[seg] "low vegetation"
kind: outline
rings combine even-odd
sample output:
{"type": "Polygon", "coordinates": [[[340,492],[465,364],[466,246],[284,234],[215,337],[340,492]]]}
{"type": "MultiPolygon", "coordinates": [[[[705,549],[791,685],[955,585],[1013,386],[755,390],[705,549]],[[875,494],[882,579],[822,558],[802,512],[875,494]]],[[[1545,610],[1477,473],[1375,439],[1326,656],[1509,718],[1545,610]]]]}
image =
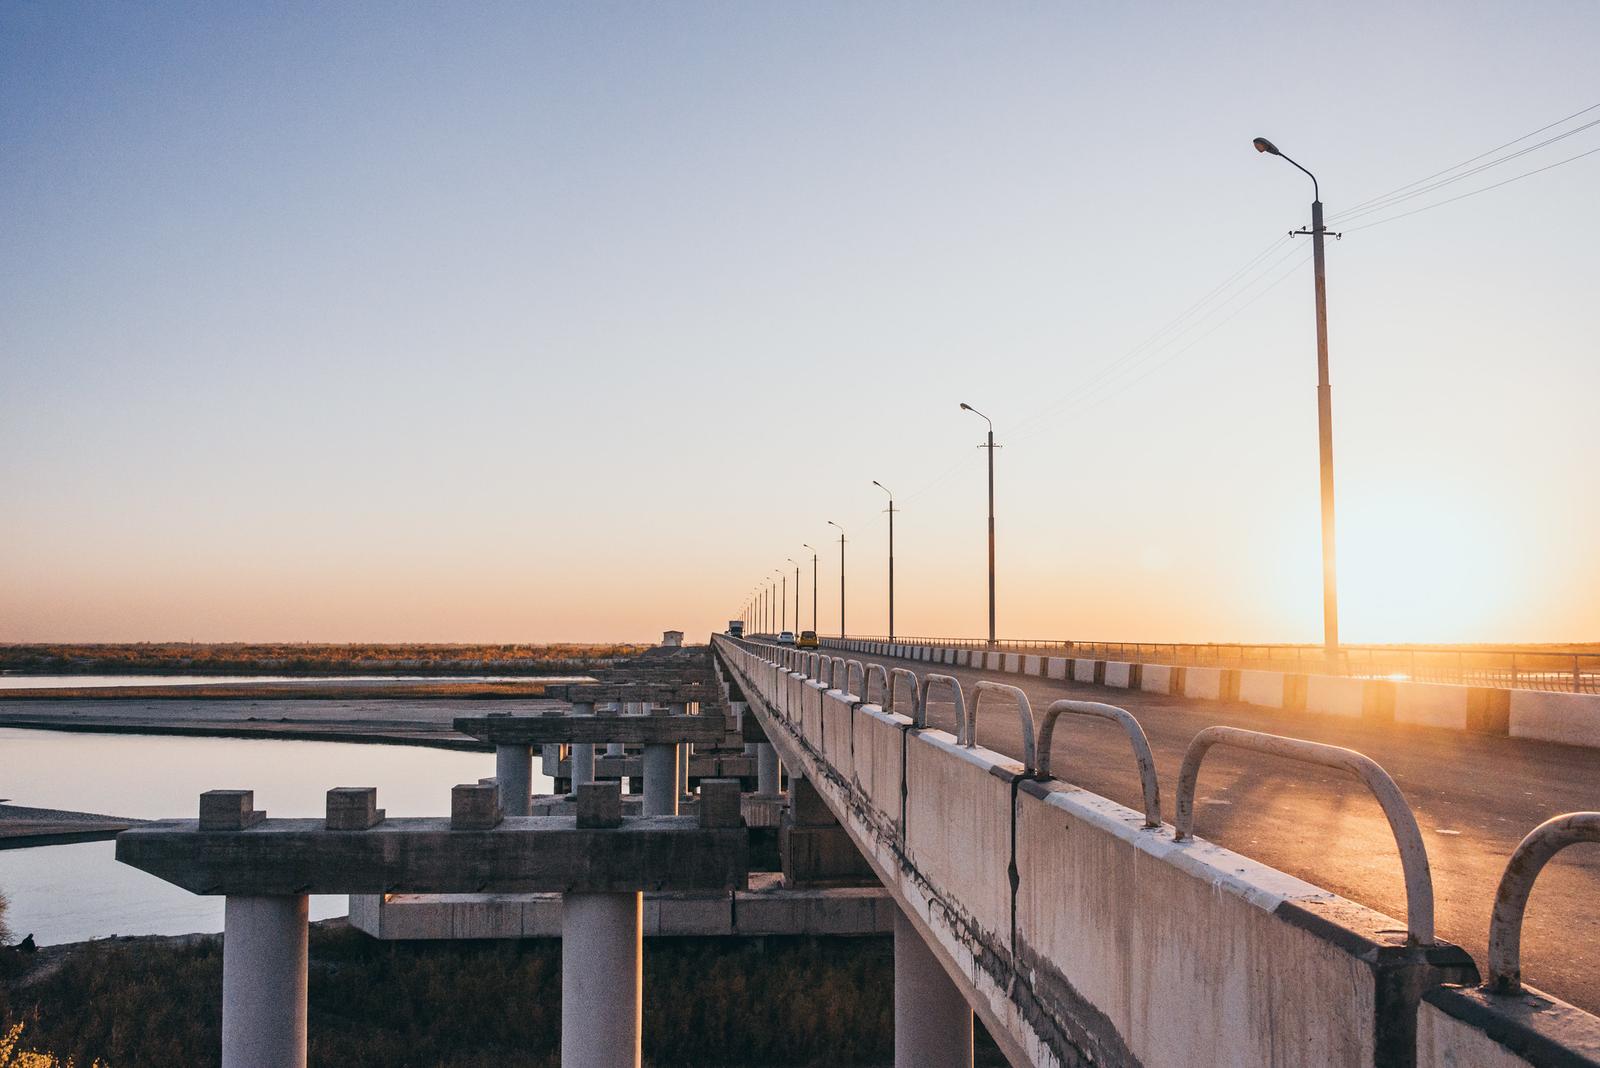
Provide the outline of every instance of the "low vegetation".
{"type": "MultiPolygon", "coordinates": [[[[555,1068],[559,1061],[561,948],[556,941],[402,944],[377,942],[349,928],[318,926],[312,930],[309,996],[309,1061],[317,1067],[555,1068]]],[[[656,1066],[882,1065],[892,1061],[892,945],[887,938],[656,939],[645,954],[644,1042],[646,1062],[656,1066]]],[[[139,940],[88,943],[34,981],[25,979],[0,996],[0,1031],[26,1022],[21,1048],[47,1050],[86,1066],[97,1058],[116,1068],[216,1064],[219,1060],[221,941],[209,937],[188,942],[139,940]]],[[[1002,1064],[990,1045],[980,1063],[1002,1064]]]]}
{"type": "Polygon", "coordinates": [[[61,674],[274,674],[312,677],[353,673],[394,674],[547,674],[554,670],[594,667],[616,658],[637,655],[649,646],[629,643],[481,644],[124,643],[120,644],[0,644],[0,671],[61,674]]]}

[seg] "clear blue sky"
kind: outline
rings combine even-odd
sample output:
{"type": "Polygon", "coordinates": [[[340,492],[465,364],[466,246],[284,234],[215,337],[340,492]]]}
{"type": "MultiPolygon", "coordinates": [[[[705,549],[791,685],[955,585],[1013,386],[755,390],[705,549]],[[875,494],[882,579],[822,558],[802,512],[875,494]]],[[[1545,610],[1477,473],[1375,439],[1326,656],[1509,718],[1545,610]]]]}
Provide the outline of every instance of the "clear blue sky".
{"type": "MultiPolygon", "coordinates": [[[[882,480],[900,494],[897,622],[902,633],[981,633],[985,619],[982,423],[955,406],[967,400],[997,420],[1002,634],[1094,638],[1315,640],[1319,635],[1314,371],[1309,268],[1302,267],[1229,320],[1091,390],[1096,376],[1306,216],[1309,182],[1249,145],[1263,134],[1317,172],[1332,213],[1600,102],[1594,4],[736,5],[168,5],[8,3],[0,22],[0,639],[564,639],[647,636],[673,625],[701,633],[737,610],[759,578],[821,544],[822,629],[837,628],[836,518],[850,530],[850,630],[883,628],[882,480]]],[[[1594,295],[1600,275],[1587,233],[1600,155],[1330,245],[1329,290],[1346,638],[1350,640],[1600,640],[1594,295]]],[[[1597,129],[1527,158],[1530,167],[1600,145],[1597,129]]],[[[1520,160],[1451,188],[1458,193],[1525,169],[1520,160]]]]}

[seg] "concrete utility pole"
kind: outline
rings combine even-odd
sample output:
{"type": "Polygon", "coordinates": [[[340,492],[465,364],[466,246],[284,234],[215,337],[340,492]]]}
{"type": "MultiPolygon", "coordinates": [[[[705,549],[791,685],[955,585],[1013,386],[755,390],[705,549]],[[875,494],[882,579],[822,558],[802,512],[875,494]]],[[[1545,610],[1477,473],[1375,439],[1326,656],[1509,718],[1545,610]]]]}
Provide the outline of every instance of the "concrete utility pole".
{"type": "Polygon", "coordinates": [[[888,598],[888,637],[892,641],[895,635],[894,618],[894,518],[895,510],[893,493],[879,481],[873,479],[873,484],[884,490],[889,497],[889,506],[887,510],[889,517],[888,598]]]}
{"type": "Polygon", "coordinates": [[[1317,180],[1311,172],[1284,154],[1269,140],[1257,137],[1252,142],[1258,152],[1279,156],[1304,173],[1312,180],[1314,193],[1311,229],[1292,231],[1297,235],[1308,235],[1313,237],[1315,319],[1317,338],[1319,453],[1323,582],[1324,642],[1326,655],[1331,663],[1337,661],[1339,644],[1337,598],[1335,508],[1331,403],[1326,308],[1323,209],[1317,180]]]}
{"type": "Polygon", "coordinates": [[[845,615],[845,535],[844,528],[833,521],[827,521],[829,525],[833,525],[840,530],[839,542],[840,546],[840,638],[842,639],[846,636],[845,615]]]}
{"type": "Polygon", "coordinates": [[[995,443],[992,422],[988,417],[963,401],[960,408],[984,418],[988,426],[987,443],[978,447],[988,449],[988,567],[989,589],[988,621],[989,625],[988,644],[992,646],[996,643],[995,541],[994,486],[994,450],[998,447],[995,443]]]}
{"type": "Polygon", "coordinates": [[[782,590],[777,630],[782,631],[787,620],[788,607],[787,602],[787,573],[780,569],[774,569],[774,573],[779,575],[782,583],[782,590]]]}
{"type": "Polygon", "coordinates": [[[801,589],[800,582],[800,564],[791,558],[786,558],[787,562],[795,566],[796,586],[796,599],[794,609],[794,632],[798,638],[801,631],[800,620],[801,589]]]}
{"type": "Polygon", "coordinates": [[[816,549],[808,544],[803,544],[803,548],[811,550],[813,557],[813,626],[812,631],[817,632],[820,630],[817,617],[817,563],[818,557],[816,549]]]}

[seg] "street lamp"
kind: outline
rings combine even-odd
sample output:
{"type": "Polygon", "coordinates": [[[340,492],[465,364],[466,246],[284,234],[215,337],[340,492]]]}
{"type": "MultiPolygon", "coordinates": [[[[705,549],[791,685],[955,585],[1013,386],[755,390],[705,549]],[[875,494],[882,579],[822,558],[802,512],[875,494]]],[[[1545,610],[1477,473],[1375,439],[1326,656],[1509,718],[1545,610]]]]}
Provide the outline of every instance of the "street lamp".
{"type": "Polygon", "coordinates": [[[820,630],[817,617],[817,563],[818,557],[816,549],[808,544],[803,543],[803,547],[811,551],[813,556],[813,631],[816,632],[820,630]]]}
{"type": "Polygon", "coordinates": [[[839,544],[840,548],[840,639],[844,638],[846,633],[845,624],[845,534],[843,527],[833,521],[827,521],[828,525],[832,525],[840,530],[839,544]]]}
{"type": "Polygon", "coordinates": [[[960,402],[960,409],[968,411],[984,419],[988,425],[987,443],[978,447],[988,449],[988,566],[989,588],[989,645],[993,646],[996,641],[995,544],[994,493],[994,449],[998,447],[995,443],[992,420],[965,402],[960,402]]]}
{"type": "Polygon", "coordinates": [[[889,598],[888,621],[888,638],[893,641],[895,632],[894,625],[894,550],[893,517],[896,511],[894,504],[893,492],[877,480],[872,480],[872,484],[884,490],[889,497],[889,505],[888,510],[889,519],[888,594],[889,598]]]}
{"type": "Polygon", "coordinates": [[[1293,232],[1313,237],[1315,318],[1317,335],[1319,452],[1322,541],[1324,637],[1325,652],[1331,662],[1337,658],[1339,648],[1336,567],[1335,506],[1332,427],[1326,308],[1323,211],[1317,179],[1311,172],[1283,153],[1269,140],[1259,137],[1252,140],[1257,152],[1279,156],[1307,175],[1313,181],[1312,229],[1293,232]]]}
{"type": "Polygon", "coordinates": [[[787,562],[795,566],[796,584],[796,597],[794,623],[794,631],[798,640],[801,629],[799,625],[801,596],[800,591],[800,565],[791,558],[786,558],[787,562]]]}

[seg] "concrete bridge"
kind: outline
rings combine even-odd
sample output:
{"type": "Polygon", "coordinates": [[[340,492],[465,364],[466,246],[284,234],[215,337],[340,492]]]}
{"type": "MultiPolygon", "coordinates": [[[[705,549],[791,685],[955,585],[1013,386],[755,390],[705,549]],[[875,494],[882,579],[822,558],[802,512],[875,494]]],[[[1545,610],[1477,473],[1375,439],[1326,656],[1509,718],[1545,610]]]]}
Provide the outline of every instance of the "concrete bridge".
{"type": "MultiPolygon", "coordinates": [[[[1552,821],[1516,850],[1497,895],[1487,988],[1469,954],[1434,935],[1432,875],[1416,820],[1393,782],[1376,764],[1340,747],[1282,739],[1226,727],[1207,731],[1189,751],[1176,783],[1176,826],[1161,821],[1161,791],[1148,741],[1134,718],[1102,703],[1057,701],[1037,721],[1027,693],[992,678],[961,681],[931,666],[884,664],[717,639],[736,677],[791,772],[807,779],[845,827],[902,909],[896,941],[898,993],[902,957],[914,969],[919,944],[937,966],[904,984],[935,1006],[927,1018],[947,1019],[969,1005],[1016,1064],[1510,1065],[1600,1063],[1600,1020],[1521,983],[1512,954],[1532,878],[1559,846],[1600,836],[1600,816],[1581,814],[1552,821]],[[1358,775],[1382,802],[1405,869],[1402,921],[1193,835],[1194,797],[1205,754],[1213,745],[1241,745],[1358,775]],[[1096,772],[1119,775],[1138,800],[1131,808],[1051,776],[1056,717],[1084,714],[1110,724],[1116,763],[1096,759],[1096,772]],[[979,743],[1009,721],[1020,751],[1014,756],[979,743]],[[929,710],[942,695],[954,731],[929,724],[929,710]]],[[[921,1014],[897,995],[896,1034],[916,1033],[921,1014]]],[[[939,1064],[969,1063],[964,1041],[945,1034],[939,1064]]]]}
{"type": "MultiPolygon", "coordinates": [[[[1564,845],[1600,838],[1600,815],[1579,812],[1551,821],[1517,847],[1495,900],[1486,986],[1470,953],[1437,937],[1430,852],[1411,807],[1380,764],[1342,746],[1223,725],[1200,731],[1161,790],[1168,744],[1126,709],[1103,701],[1039,700],[1003,679],[1006,664],[930,668],[947,654],[913,650],[880,662],[716,638],[714,661],[703,648],[565,692],[566,707],[535,715],[462,717],[456,728],[496,747],[496,778],[455,787],[449,819],[387,819],[370,788],[330,789],[325,820],[267,820],[246,790],[204,794],[198,821],[162,821],[118,836],[118,858],[197,893],[226,895],[222,1051],[225,1068],[297,1068],[306,1062],[306,893],[348,893],[378,908],[389,894],[524,894],[511,937],[529,937],[523,908],[555,906],[563,947],[562,1062],[568,1068],[639,1065],[644,895],[750,899],[752,828],[778,823],[785,875],[874,878],[894,915],[896,1066],[970,1066],[975,1014],[1014,1065],[1600,1065],[1600,1020],[1519,981],[1521,915],[1538,870],[1564,845]],[[1196,835],[1214,816],[1195,803],[1230,749],[1302,761],[1310,774],[1349,776],[1375,797],[1401,873],[1394,916],[1196,835]],[[529,798],[534,751],[566,778],[564,798],[529,798]],[[624,797],[618,780],[639,773],[639,798],[624,797]],[[1108,797],[1084,788],[1103,778],[1108,797]]],[[[1058,666],[1020,659],[1012,680],[1050,686],[1058,666]]],[[[1126,681],[1121,670],[1089,664],[1090,679],[1126,681]]]]}

